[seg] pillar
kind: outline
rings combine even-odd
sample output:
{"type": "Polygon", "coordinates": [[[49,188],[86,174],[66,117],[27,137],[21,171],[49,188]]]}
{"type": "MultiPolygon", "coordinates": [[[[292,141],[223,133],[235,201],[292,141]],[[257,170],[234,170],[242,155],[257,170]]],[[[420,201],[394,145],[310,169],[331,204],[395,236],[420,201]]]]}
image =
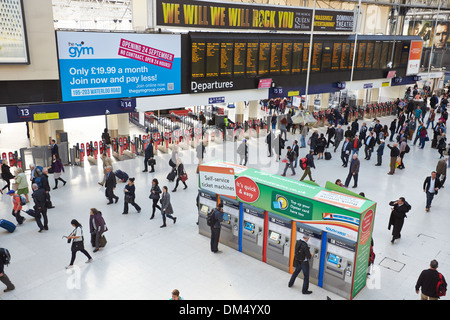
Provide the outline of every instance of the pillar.
{"type": "Polygon", "coordinates": [[[118,136],[121,137],[128,137],[130,134],[129,118],[129,114],[128,113],[125,113],[121,114],[117,114],[118,126],[118,136]]]}
{"type": "Polygon", "coordinates": [[[365,89],[359,89],[361,90],[357,90],[356,100],[356,104],[357,106],[361,106],[364,105],[365,95],[365,89]]]}
{"type": "Polygon", "coordinates": [[[381,88],[373,88],[371,92],[370,104],[371,103],[378,103],[380,99],[379,100],[380,96],[380,92],[381,88]]]}
{"type": "Polygon", "coordinates": [[[322,93],[321,96],[321,110],[325,110],[328,109],[329,105],[329,103],[330,93],[322,93]]]}
{"type": "Polygon", "coordinates": [[[243,101],[239,101],[241,102],[237,102],[236,107],[236,111],[235,122],[243,123],[244,119],[245,102],[243,101]]]}
{"type": "Polygon", "coordinates": [[[51,140],[49,133],[49,121],[44,121],[46,122],[30,122],[30,139],[31,145],[32,147],[37,146],[45,146],[50,144],[50,140],[51,140]]]}
{"type": "Polygon", "coordinates": [[[118,120],[117,115],[107,115],[106,118],[106,122],[107,126],[111,139],[115,139],[118,138],[118,120]]]}
{"type": "Polygon", "coordinates": [[[249,101],[249,117],[248,115],[249,120],[256,120],[258,117],[259,105],[259,101],[253,100],[254,101],[249,101]]]}
{"type": "Polygon", "coordinates": [[[59,133],[64,132],[64,121],[62,120],[52,120],[50,121],[49,122],[49,137],[50,135],[51,139],[55,139],[56,143],[60,143],[59,137],[59,133]]]}

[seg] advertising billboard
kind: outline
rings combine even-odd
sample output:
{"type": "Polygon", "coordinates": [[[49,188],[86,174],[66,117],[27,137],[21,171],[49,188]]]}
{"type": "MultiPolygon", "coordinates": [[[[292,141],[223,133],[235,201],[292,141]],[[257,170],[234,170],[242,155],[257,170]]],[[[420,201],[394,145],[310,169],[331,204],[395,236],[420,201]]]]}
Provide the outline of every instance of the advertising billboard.
{"type": "Polygon", "coordinates": [[[71,32],[57,31],[57,38],[62,98],[63,102],[74,101],[135,97],[176,94],[181,93],[181,35],[112,33],[78,32],[71,32]]]}
{"type": "Polygon", "coordinates": [[[422,49],[423,43],[422,41],[411,41],[409,56],[407,69],[406,74],[406,75],[410,75],[419,73],[420,69],[420,65],[422,53],[422,49]]]}
{"type": "Polygon", "coordinates": [[[20,0],[0,0],[0,64],[29,64],[29,58],[26,34],[25,22],[22,1],[20,0]]]}

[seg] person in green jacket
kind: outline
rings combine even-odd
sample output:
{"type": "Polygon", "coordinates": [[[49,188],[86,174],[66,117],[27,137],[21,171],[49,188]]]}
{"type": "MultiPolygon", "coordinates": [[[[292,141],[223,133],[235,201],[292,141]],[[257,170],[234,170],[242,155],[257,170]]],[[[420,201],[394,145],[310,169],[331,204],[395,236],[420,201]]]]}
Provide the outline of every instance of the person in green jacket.
{"type": "Polygon", "coordinates": [[[29,191],[27,179],[25,174],[21,168],[17,168],[16,170],[16,174],[15,181],[17,185],[17,194],[22,195],[22,194],[26,197],[27,203],[29,203],[29,199],[28,195],[29,191]]]}

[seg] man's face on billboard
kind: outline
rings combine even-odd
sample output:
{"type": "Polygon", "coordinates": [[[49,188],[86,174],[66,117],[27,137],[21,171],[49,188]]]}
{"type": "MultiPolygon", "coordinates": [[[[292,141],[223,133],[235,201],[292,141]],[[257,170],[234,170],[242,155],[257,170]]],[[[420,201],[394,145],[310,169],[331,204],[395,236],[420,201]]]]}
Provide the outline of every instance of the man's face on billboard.
{"type": "Polygon", "coordinates": [[[448,24],[443,24],[445,25],[437,25],[436,29],[434,45],[435,45],[435,48],[441,48],[445,47],[446,44],[448,39],[448,24]]]}

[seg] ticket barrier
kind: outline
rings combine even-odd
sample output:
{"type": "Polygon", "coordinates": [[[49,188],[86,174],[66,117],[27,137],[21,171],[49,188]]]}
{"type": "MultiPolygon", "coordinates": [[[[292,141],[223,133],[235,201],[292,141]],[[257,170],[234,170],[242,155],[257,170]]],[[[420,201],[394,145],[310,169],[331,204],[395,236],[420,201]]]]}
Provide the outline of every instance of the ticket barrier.
{"type": "Polygon", "coordinates": [[[292,221],[269,213],[268,220],[267,239],[267,243],[266,262],[271,265],[287,272],[289,272],[291,237],[292,225],[292,221]]]}
{"type": "Polygon", "coordinates": [[[240,205],[238,201],[230,199],[222,198],[220,199],[223,204],[223,221],[221,222],[221,226],[220,243],[235,249],[235,250],[239,250],[239,245],[240,215],[240,205]]]}
{"type": "Polygon", "coordinates": [[[217,195],[213,193],[199,189],[199,198],[198,221],[199,233],[207,237],[211,237],[211,231],[210,226],[207,225],[207,214],[212,210],[217,207],[217,195]]]}
{"type": "Polygon", "coordinates": [[[257,259],[262,261],[263,257],[263,243],[265,231],[264,232],[265,212],[266,211],[245,204],[243,205],[242,238],[242,252],[257,259]]]}
{"type": "MultiPolygon", "coordinates": [[[[322,230],[317,229],[313,227],[297,222],[296,223],[296,239],[297,241],[304,238],[305,235],[309,237],[308,244],[312,256],[310,262],[310,282],[318,286],[321,281],[320,276],[321,253],[322,241],[322,230]]],[[[303,278],[303,272],[299,273],[299,278],[303,278]]]]}
{"type": "Polygon", "coordinates": [[[327,237],[325,261],[323,276],[323,288],[346,298],[351,299],[352,281],[353,277],[356,248],[357,243],[328,233],[326,239],[327,237]]]}

